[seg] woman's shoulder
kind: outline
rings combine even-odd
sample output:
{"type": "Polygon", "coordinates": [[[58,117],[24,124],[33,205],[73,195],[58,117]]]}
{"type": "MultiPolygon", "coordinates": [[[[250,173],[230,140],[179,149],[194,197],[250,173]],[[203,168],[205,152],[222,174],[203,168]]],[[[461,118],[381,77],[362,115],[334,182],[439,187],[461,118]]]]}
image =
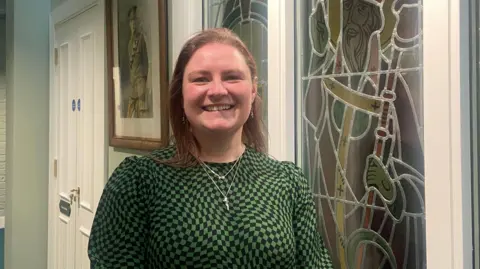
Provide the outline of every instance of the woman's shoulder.
{"type": "Polygon", "coordinates": [[[165,160],[171,158],[175,153],[175,146],[168,146],[166,147],[152,151],[151,153],[144,155],[136,155],[130,156],[125,158],[114,171],[114,174],[120,175],[129,174],[134,174],[141,177],[147,177],[157,170],[163,170],[169,166],[160,164],[159,160],[165,160]]]}
{"type": "Polygon", "coordinates": [[[158,159],[166,159],[174,153],[174,149],[171,147],[166,147],[145,155],[135,155],[124,158],[122,162],[114,169],[107,182],[104,189],[104,193],[109,194],[105,197],[123,197],[126,199],[136,199],[140,197],[150,197],[150,195],[157,185],[159,179],[172,172],[170,166],[159,164],[158,159]]]}
{"type": "Polygon", "coordinates": [[[304,178],[304,175],[302,169],[293,162],[289,161],[282,161],[280,162],[281,164],[283,173],[285,173],[291,176],[296,178],[301,177],[299,178],[304,178]]]}
{"type": "Polygon", "coordinates": [[[267,153],[260,152],[251,147],[247,147],[247,153],[248,165],[250,166],[255,170],[267,170],[271,172],[277,172],[281,168],[282,162],[277,160],[272,156],[267,153]]]}
{"type": "Polygon", "coordinates": [[[288,161],[284,161],[275,159],[274,157],[267,154],[261,153],[252,150],[250,165],[252,165],[255,170],[273,172],[279,177],[283,178],[287,178],[294,181],[306,181],[305,177],[301,168],[297,166],[294,162],[288,161]]]}
{"type": "Polygon", "coordinates": [[[164,160],[172,158],[175,154],[176,150],[176,146],[174,145],[169,145],[160,149],[154,150],[148,157],[160,160],[164,160]]]}
{"type": "Polygon", "coordinates": [[[118,191],[131,189],[132,188],[139,188],[145,185],[145,184],[149,184],[152,167],[152,161],[146,156],[139,156],[135,155],[126,157],[113,171],[108,180],[105,188],[118,191]]]}

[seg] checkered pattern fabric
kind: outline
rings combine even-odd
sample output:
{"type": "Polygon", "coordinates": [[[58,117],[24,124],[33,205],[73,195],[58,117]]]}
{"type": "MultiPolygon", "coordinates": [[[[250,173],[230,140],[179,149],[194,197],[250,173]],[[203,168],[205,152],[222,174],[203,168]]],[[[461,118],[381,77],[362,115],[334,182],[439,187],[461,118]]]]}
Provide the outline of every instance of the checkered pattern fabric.
{"type": "MultiPolygon", "coordinates": [[[[107,183],[98,206],[90,237],[88,254],[92,263],[92,269],[133,268],[204,268],[231,269],[236,268],[333,269],[329,253],[316,229],[316,219],[313,199],[306,180],[299,169],[293,163],[276,161],[249,148],[243,154],[234,183],[229,193],[230,211],[224,204],[223,197],[201,166],[178,168],[158,164],[150,157],[128,157],[116,169],[107,183]]],[[[234,163],[206,163],[211,169],[224,175],[234,163]]],[[[236,167],[224,180],[218,180],[211,174],[225,194],[233,179],[236,167]]],[[[169,158],[174,152],[174,148],[170,147],[153,153],[156,158],[169,158]]]]}

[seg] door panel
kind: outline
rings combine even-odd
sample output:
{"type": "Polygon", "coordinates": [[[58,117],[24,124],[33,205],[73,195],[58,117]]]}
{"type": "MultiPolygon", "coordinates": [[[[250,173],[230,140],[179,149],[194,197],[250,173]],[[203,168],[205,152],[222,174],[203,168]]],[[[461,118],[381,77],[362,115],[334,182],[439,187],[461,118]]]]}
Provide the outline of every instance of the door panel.
{"type": "Polygon", "coordinates": [[[59,101],[59,161],[58,165],[59,171],[57,186],[58,195],[57,204],[61,201],[71,203],[70,215],[62,213],[59,205],[57,214],[59,219],[56,223],[56,268],[61,269],[90,268],[87,252],[90,231],[96,207],[104,185],[105,177],[105,135],[104,119],[105,115],[104,67],[103,19],[101,6],[96,5],[56,27],[55,32],[55,43],[58,50],[58,60],[55,70],[57,78],[59,101]]]}
{"type": "Polygon", "coordinates": [[[104,101],[104,70],[103,51],[104,45],[102,41],[103,28],[101,7],[97,6],[78,16],[77,40],[79,45],[78,60],[79,68],[77,102],[77,149],[77,165],[81,168],[77,175],[76,185],[80,190],[77,197],[76,212],[76,268],[89,268],[89,260],[87,255],[88,241],[96,207],[104,184],[104,169],[105,165],[104,156],[104,101]]]}
{"type": "MultiPolygon", "coordinates": [[[[71,55],[74,48],[74,44],[71,33],[67,27],[61,27],[57,31],[58,64],[56,68],[59,94],[59,135],[59,171],[56,204],[60,205],[60,201],[64,202],[63,207],[68,210],[65,206],[70,202],[70,190],[75,186],[76,154],[76,145],[75,141],[76,127],[76,117],[72,110],[71,101],[75,93],[75,84],[71,76],[75,73],[75,67],[72,63],[71,55]]],[[[74,235],[75,225],[75,213],[65,214],[58,212],[56,223],[57,227],[56,231],[57,253],[56,268],[73,268],[74,251],[73,253],[75,241],[74,235]]]]}

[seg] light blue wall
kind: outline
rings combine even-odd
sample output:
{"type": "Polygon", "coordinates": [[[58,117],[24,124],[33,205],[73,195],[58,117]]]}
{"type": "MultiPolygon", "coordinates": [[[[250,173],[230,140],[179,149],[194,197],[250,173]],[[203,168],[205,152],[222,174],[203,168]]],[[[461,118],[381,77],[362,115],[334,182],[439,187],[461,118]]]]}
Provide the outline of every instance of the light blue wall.
{"type": "Polygon", "coordinates": [[[7,140],[6,144],[7,160],[6,172],[7,178],[5,229],[5,265],[6,269],[47,269],[48,231],[47,227],[48,205],[48,148],[49,144],[48,135],[49,124],[48,120],[49,110],[49,26],[50,0],[6,0],[6,38],[7,110],[7,140]]]}
{"type": "MultiPolygon", "coordinates": [[[[5,208],[6,195],[5,188],[5,165],[4,161],[6,160],[5,155],[5,105],[5,101],[6,92],[4,84],[5,78],[6,58],[6,47],[5,49],[6,41],[6,25],[5,16],[2,14],[0,14],[0,217],[3,217],[5,214],[4,210],[5,208]]],[[[0,0],[0,10],[5,10],[5,0],[0,0]]]]}
{"type": "Polygon", "coordinates": [[[68,1],[66,0],[51,0],[51,10],[53,10],[57,7],[64,2],[68,1]]]}
{"type": "MultiPolygon", "coordinates": [[[[0,77],[5,76],[6,59],[5,58],[6,54],[6,50],[5,46],[6,42],[6,35],[5,31],[6,29],[5,18],[4,16],[0,14],[0,77]]],[[[5,240],[4,239],[5,235],[3,227],[0,227],[0,269],[4,269],[4,265],[5,261],[4,256],[5,256],[4,249],[5,240]]],[[[5,8],[5,0],[0,0],[0,10],[4,10],[5,8]]]]}
{"type": "MultiPolygon", "coordinates": [[[[6,37],[5,28],[6,27],[5,22],[5,17],[3,17],[0,13],[0,76],[3,76],[5,71],[5,60],[6,62],[5,55],[5,41],[6,37]]],[[[0,10],[4,9],[5,5],[5,0],[0,0],[0,10]]]]}

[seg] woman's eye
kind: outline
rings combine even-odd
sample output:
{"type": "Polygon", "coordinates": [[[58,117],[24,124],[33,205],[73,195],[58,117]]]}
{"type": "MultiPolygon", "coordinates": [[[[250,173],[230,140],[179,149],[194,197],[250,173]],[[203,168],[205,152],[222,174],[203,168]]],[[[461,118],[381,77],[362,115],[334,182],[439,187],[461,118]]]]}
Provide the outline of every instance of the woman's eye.
{"type": "Polygon", "coordinates": [[[228,81],[237,81],[241,79],[239,76],[236,76],[233,75],[225,77],[225,80],[228,81]]]}
{"type": "Polygon", "coordinates": [[[208,82],[208,79],[204,77],[198,77],[200,78],[196,78],[192,81],[194,82],[197,83],[204,83],[208,82]]]}

